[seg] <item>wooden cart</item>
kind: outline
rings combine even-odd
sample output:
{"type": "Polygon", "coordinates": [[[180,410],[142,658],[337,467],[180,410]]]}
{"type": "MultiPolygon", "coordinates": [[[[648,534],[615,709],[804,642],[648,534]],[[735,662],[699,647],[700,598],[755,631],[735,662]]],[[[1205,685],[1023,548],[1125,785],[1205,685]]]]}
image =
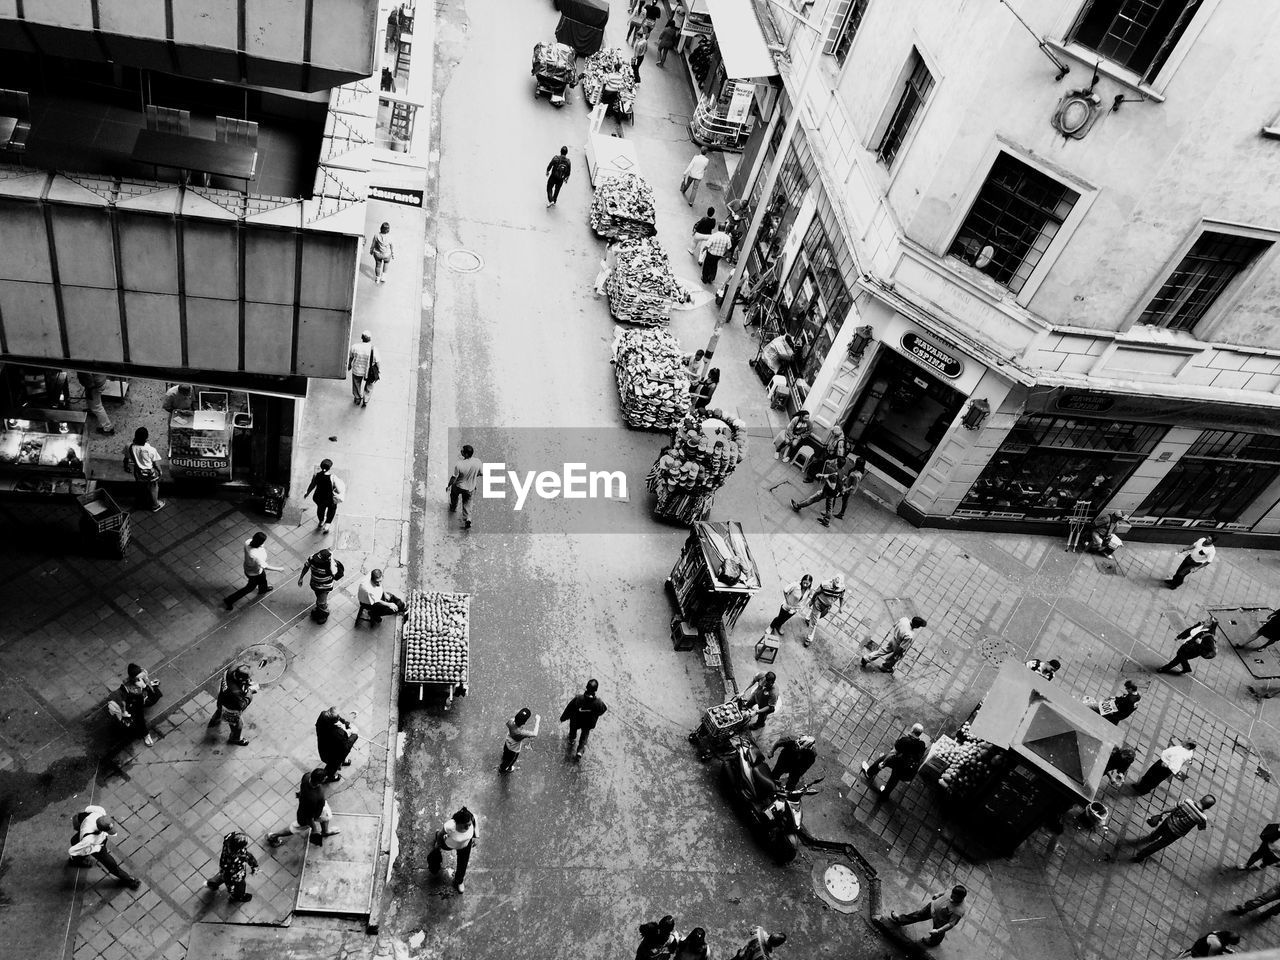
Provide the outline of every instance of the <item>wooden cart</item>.
{"type": "Polygon", "coordinates": [[[455,696],[467,695],[469,680],[469,620],[470,594],[430,592],[415,590],[410,593],[403,621],[401,643],[401,698],[418,703],[443,701],[444,709],[450,709],[455,696]]]}
{"type": "Polygon", "coordinates": [[[696,521],[680,556],[666,581],[675,601],[679,618],[703,631],[732,630],[751,597],[762,587],[759,572],[739,523],[696,521]]]}

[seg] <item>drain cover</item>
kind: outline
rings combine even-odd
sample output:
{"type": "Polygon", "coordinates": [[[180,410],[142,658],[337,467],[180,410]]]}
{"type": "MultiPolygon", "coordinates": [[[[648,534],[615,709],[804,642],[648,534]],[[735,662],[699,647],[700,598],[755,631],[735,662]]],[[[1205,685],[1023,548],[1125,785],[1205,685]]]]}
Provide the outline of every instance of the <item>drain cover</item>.
{"type": "Polygon", "coordinates": [[[824,884],[827,892],[834,899],[844,904],[852,904],[858,897],[860,893],[860,882],[856,873],[848,866],[842,863],[836,863],[829,866],[824,873],[824,884]]]}
{"type": "Polygon", "coordinates": [[[282,677],[287,665],[287,658],[283,649],[271,643],[259,643],[246,648],[236,659],[236,664],[246,664],[251,668],[254,682],[264,685],[274,682],[282,677]]]}
{"type": "Polygon", "coordinates": [[[989,663],[998,666],[1011,657],[1016,657],[1016,650],[1010,642],[1001,637],[983,637],[979,644],[979,652],[989,663]]]}
{"type": "Polygon", "coordinates": [[[474,252],[463,248],[459,248],[449,252],[446,256],[446,261],[449,267],[456,272],[465,273],[471,273],[479,271],[484,265],[483,259],[474,252]]]}

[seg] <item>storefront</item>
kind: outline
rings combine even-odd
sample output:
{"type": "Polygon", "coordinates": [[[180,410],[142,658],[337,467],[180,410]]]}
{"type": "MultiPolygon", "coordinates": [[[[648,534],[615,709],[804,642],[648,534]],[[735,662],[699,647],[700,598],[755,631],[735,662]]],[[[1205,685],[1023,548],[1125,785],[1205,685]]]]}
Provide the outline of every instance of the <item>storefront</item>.
{"type": "Polygon", "coordinates": [[[694,142],[729,151],[741,151],[755,129],[767,122],[776,106],[779,90],[777,68],[749,0],[692,0],[681,31],[680,51],[690,71],[698,97],[690,128],[694,142]]]}
{"type": "Polygon", "coordinates": [[[1185,453],[1133,513],[1135,522],[1141,524],[1238,530],[1251,530],[1256,521],[1276,508],[1280,500],[1280,436],[1220,430],[1205,430],[1200,433],[1185,453]]]}

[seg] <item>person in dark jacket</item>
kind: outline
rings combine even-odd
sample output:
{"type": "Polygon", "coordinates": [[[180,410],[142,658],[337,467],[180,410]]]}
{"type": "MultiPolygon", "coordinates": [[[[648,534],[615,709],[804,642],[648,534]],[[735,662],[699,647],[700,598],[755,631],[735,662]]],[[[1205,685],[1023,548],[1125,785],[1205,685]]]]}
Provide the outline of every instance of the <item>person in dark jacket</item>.
{"type": "Polygon", "coordinates": [[[327,533],[336,514],[337,506],[344,494],[341,482],[332,473],[333,461],[325,457],[321,462],[318,469],[311,479],[304,495],[310,496],[317,509],[317,531],[327,533]]]}
{"type": "Polygon", "coordinates": [[[679,41],[680,30],[673,20],[668,20],[657,39],[657,65],[661,67],[665,66],[665,61],[671,50],[675,48],[679,41]]]}
{"type": "Polygon", "coordinates": [[[886,797],[898,783],[911,781],[915,776],[924,758],[928,748],[928,741],[922,724],[917,723],[895,741],[892,751],[881,754],[874,762],[862,764],[862,773],[879,797],[886,797]],[[881,769],[886,767],[890,770],[890,775],[884,786],[879,788],[875,787],[875,778],[881,769]]]}
{"type": "Polygon", "coordinates": [[[1264,649],[1280,640],[1280,608],[1270,614],[1259,626],[1255,632],[1247,639],[1243,643],[1234,645],[1238,649],[1264,649]],[[1250,646],[1253,642],[1261,637],[1265,642],[1256,647],[1250,646]]]}
{"type": "Polygon", "coordinates": [[[1219,625],[1217,619],[1211,616],[1205,620],[1200,621],[1176,635],[1175,639],[1182,641],[1172,659],[1167,663],[1157,668],[1157,672],[1173,673],[1175,667],[1181,667],[1180,674],[1188,674],[1193,672],[1189,661],[1197,658],[1212,659],[1216,657],[1217,649],[1216,635],[1219,625]]]}
{"type": "Polygon", "coordinates": [[[1240,936],[1231,930],[1216,930],[1207,933],[1196,940],[1180,957],[1203,958],[1219,956],[1237,952],[1229,948],[1240,943],[1240,936]]]}
{"type": "Polygon", "coordinates": [[[1135,712],[1138,703],[1141,699],[1136,682],[1127,679],[1124,683],[1123,692],[1108,700],[1090,704],[1089,708],[1112,724],[1117,725],[1135,712]]]}
{"type": "Polygon", "coordinates": [[[333,557],[329,549],[321,549],[305,562],[298,579],[298,586],[302,585],[304,578],[310,573],[310,586],[316,598],[315,608],[313,612],[313,619],[327,619],[329,612],[328,600],[337,580],[344,576],[345,571],[342,562],[333,557]]]}
{"type": "Polygon", "coordinates": [[[315,725],[319,758],[325,765],[326,782],[334,782],[342,779],[339,769],[343,766],[349,766],[350,762],[347,758],[358,739],[358,733],[351,721],[340,715],[335,707],[331,706],[319,715],[315,725]]]}
{"type": "Polygon", "coordinates": [[[215,710],[207,725],[210,729],[217,726],[222,722],[222,708],[220,702],[221,694],[230,687],[236,687],[256,693],[258,689],[257,685],[252,682],[251,669],[247,664],[233,664],[225,672],[220,681],[220,686],[218,692],[215,696],[215,710]]]}
{"type": "Polygon", "coordinates": [[[295,822],[281,830],[268,834],[267,840],[272,847],[278,847],[288,836],[310,834],[310,843],[322,847],[324,837],[337,835],[341,831],[328,829],[333,814],[326,799],[324,768],[316,768],[303,775],[297,794],[298,802],[295,822]]]}
{"type": "Polygon", "coordinates": [[[674,918],[670,915],[666,915],[656,922],[647,922],[640,925],[641,942],[637,948],[636,960],[667,960],[680,942],[680,937],[676,931],[674,918]]]}
{"type": "Polygon", "coordinates": [[[1240,870],[1260,869],[1280,863],[1280,857],[1276,854],[1271,845],[1280,839],[1280,823],[1273,822],[1266,825],[1259,834],[1260,844],[1251,854],[1244,864],[1239,867],[1240,870]]]}
{"type": "Polygon", "coordinates": [[[546,169],[547,180],[546,185],[547,207],[552,207],[556,205],[561,187],[571,177],[572,162],[568,156],[569,148],[566,146],[562,146],[559,153],[551,158],[546,169]]]}
{"type": "Polygon", "coordinates": [[[696,409],[705,408],[709,405],[720,382],[720,368],[711,368],[706,377],[694,386],[691,391],[692,406],[696,409]]]}
{"type": "Polygon", "coordinates": [[[804,775],[816,760],[815,737],[806,735],[784,737],[779,739],[770,751],[769,756],[773,757],[775,753],[781,752],[772,770],[772,778],[779,787],[784,785],[783,778],[787,778],[786,785],[793,787],[801,782],[804,775]]]}
{"type": "Polygon", "coordinates": [[[242,722],[242,715],[252,702],[254,695],[258,690],[257,685],[250,682],[247,668],[239,667],[234,675],[234,681],[219,693],[217,704],[221,720],[229,725],[230,731],[228,743],[234,745],[247,745],[249,741],[243,737],[242,722]]]}
{"type": "Polygon", "coordinates": [[[580,761],[591,733],[599,717],[607,711],[607,705],[597,696],[598,682],[595,678],[587,682],[584,692],[572,698],[565,707],[559,722],[569,722],[568,747],[572,749],[576,737],[577,743],[575,758],[580,761]]]}
{"type": "Polygon", "coordinates": [[[243,903],[251,901],[254,896],[246,891],[248,872],[257,872],[259,863],[249,849],[250,843],[249,838],[241,832],[233,831],[225,836],[219,859],[219,872],[205,882],[208,888],[215,890],[224,885],[228,889],[230,903],[243,903]]]}

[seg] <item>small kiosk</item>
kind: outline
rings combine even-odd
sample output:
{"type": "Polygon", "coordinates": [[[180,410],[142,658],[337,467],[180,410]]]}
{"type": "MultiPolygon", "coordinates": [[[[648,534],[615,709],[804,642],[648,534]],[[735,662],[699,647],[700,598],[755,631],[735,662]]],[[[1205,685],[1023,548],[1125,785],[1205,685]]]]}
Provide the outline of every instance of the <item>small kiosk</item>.
{"type": "Polygon", "coordinates": [[[677,613],[672,622],[673,640],[677,647],[691,647],[702,632],[731,632],[750,599],[761,587],[760,574],[740,524],[734,521],[720,522],[696,521],[666,584],[674,599],[677,613]],[[693,630],[682,630],[685,625],[693,630]]]}

